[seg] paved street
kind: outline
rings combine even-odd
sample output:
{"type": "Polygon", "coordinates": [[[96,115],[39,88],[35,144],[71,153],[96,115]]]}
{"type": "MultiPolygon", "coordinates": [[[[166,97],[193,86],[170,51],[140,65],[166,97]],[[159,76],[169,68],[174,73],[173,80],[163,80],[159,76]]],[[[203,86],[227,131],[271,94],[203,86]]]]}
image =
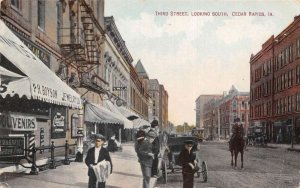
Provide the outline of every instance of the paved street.
{"type": "MultiPolygon", "coordinates": [[[[85,163],[77,163],[73,162],[69,165],[58,166],[56,169],[43,171],[36,175],[15,174],[0,177],[0,182],[5,182],[9,184],[12,188],[33,188],[31,187],[40,188],[86,188],[88,180],[87,172],[87,168],[85,163]]],[[[142,188],[142,176],[140,166],[136,154],[134,150],[133,143],[127,143],[123,145],[123,151],[110,154],[112,158],[113,164],[113,174],[111,174],[107,182],[107,188],[142,188]]],[[[155,179],[151,178],[151,187],[153,187],[155,179]]]]}
{"type": "MultiPolygon", "coordinates": [[[[208,187],[231,188],[253,188],[258,188],[270,187],[274,188],[295,187],[300,187],[300,153],[288,151],[284,148],[264,148],[248,147],[245,152],[244,157],[244,169],[240,169],[240,156],[238,160],[238,167],[233,169],[230,165],[231,157],[230,151],[229,153],[227,143],[211,142],[206,142],[201,144],[200,149],[200,155],[207,163],[209,172],[208,177],[208,182],[202,182],[202,177],[198,178],[195,178],[195,188],[208,187]]],[[[166,185],[162,184],[157,185],[161,188],[165,187],[172,188],[182,187],[182,177],[180,173],[178,174],[172,174],[168,175],[168,182],[166,185]]]]}

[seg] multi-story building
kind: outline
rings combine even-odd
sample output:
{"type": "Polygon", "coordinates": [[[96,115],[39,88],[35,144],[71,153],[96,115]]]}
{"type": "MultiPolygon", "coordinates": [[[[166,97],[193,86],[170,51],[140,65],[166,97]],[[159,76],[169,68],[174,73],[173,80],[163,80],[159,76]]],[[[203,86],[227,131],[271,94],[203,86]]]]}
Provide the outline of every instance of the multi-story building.
{"type": "Polygon", "coordinates": [[[150,82],[148,74],[141,61],[142,60],[138,60],[137,65],[136,63],[135,68],[139,77],[143,83],[146,89],[149,96],[148,99],[148,119],[145,119],[150,122],[153,120],[152,114],[153,104],[153,103],[152,99],[150,95],[149,89],[150,85],[150,82]]]}
{"type": "Polygon", "coordinates": [[[159,91],[160,95],[160,110],[159,108],[160,113],[160,117],[159,122],[160,122],[159,126],[160,124],[160,129],[166,131],[168,127],[167,128],[168,124],[168,93],[165,89],[163,85],[160,85],[160,93],[159,91]]]}
{"type": "Polygon", "coordinates": [[[203,109],[203,114],[202,118],[203,118],[204,137],[211,140],[216,139],[218,134],[219,122],[218,113],[219,101],[217,98],[213,98],[204,104],[203,109]]]}
{"type": "Polygon", "coordinates": [[[163,85],[159,84],[158,80],[156,79],[150,79],[149,94],[152,99],[153,106],[152,111],[152,118],[158,120],[160,129],[161,130],[167,131],[168,127],[168,93],[165,89],[163,85]]]}
{"type": "Polygon", "coordinates": [[[161,118],[160,113],[160,90],[159,83],[157,79],[150,79],[149,83],[149,94],[152,99],[152,110],[151,115],[152,119],[150,119],[150,122],[154,120],[155,119],[159,121],[160,121],[161,118]]]}
{"type": "Polygon", "coordinates": [[[219,102],[220,124],[220,134],[221,138],[227,138],[231,135],[232,131],[232,127],[236,118],[240,118],[240,123],[243,124],[245,132],[246,132],[249,126],[249,117],[250,111],[249,104],[249,92],[241,92],[237,90],[233,85],[232,87],[226,95],[224,91],[224,95],[222,99],[221,98],[219,102]]]}
{"type": "Polygon", "coordinates": [[[258,126],[263,126],[263,131],[267,136],[268,141],[282,143],[300,142],[300,95],[299,91],[300,87],[300,30],[299,26],[300,22],[300,16],[296,16],[291,24],[286,28],[277,36],[272,36],[262,45],[262,49],[255,55],[251,55],[250,62],[250,67],[251,79],[250,83],[251,101],[251,124],[253,127],[258,126]]]}
{"type": "Polygon", "coordinates": [[[196,114],[196,127],[203,127],[204,123],[203,125],[204,120],[203,115],[204,117],[204,113],[203,109],[205,104],[206,103],[210,100],[212,99],[216,99],[222,96],[220,95],[201,95],[196,99],[195,104],[196,102],[196,110],[195,108],[196,114]]]}
{"type": "Polygon", "coordinates": [[[104,77],[105,81],[109,83],[109,94],[112,96],[108,96],[117,99],[114,101],[118,106],[125,105],[130,105],[130,75],[129,66],[133,60],[129,52],[121,35],[118,30],[113,17],[104,17],[106,35],[104,59],[105,59],[104,72],[104,77]]]}

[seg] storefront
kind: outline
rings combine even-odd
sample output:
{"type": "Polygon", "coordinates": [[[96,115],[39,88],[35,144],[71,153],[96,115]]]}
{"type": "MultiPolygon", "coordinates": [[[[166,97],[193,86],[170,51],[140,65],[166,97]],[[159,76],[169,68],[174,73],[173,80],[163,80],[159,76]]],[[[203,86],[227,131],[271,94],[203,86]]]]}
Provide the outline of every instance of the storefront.
{"type": "MultiPolygon", "coordinates": [[[[9,140],[13,141],[16,137],[20,138],[24,138],[24,148],[28,148],[30,143],[27,139],[34,134],[35,146],[37,147],[50,144],[53,139],[67,139],[66,132],[69,128],[69,118],[68,109],[72,108],[77,109],[81,108],[81,102],[80,95],[71,88],[58,77],[16,36],[13,33],[0,19],[0,79],[1,83],[0,88],[0,138],[4,140],[9,140]]],[[[8,154],[0,153],[0,157],[8,154]]]]}
{"type": "Polygon", "coordinates": [[[123,129],[124,127],[124,122],[121,118],[117,117],[114,113],[106,109],[102,106],[97,104],[90,103],[86,103],[88,104],[85,104],[85,110],[84,117],[86,128],[86,140],[89,141],[92,139],[92,135],[95,134],[99,133],[103,135],[108,139],[115,134],[115,135],[119,134],[119,129],[123,129]]]}

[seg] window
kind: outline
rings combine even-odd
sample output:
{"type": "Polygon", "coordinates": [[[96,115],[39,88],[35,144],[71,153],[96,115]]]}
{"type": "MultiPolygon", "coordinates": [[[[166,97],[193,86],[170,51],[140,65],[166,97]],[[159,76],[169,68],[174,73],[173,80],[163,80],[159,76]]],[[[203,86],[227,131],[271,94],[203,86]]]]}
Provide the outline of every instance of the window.
{"type": "Polygon", "coordinates": [[[299,64],[296,68],[296,84],[299,84],[300,82],[300,68],[299,64]]]}
{"type": "Polygon", "coordinates": [[[296,111],[300,111],[300,93],[297,93],[296,96],[296,111]]]}
{"type": "Polygon", "coordinates": [[[38,27],[44,30],[45,28],[45,0],[38,0],[38,27]]]}
{"type": "Polygon", "coordinates": [[[297,41],[297,56],[300,57],[300,37],[297,41]]]}
{"type": "Polygon", "coordinates": [[[293,45],[290,45],[289,48],[289,62],[291,63],[293,60],[293,45]]]}
{"type": "Polygon", "coordinates": [[[286,48],[285,51],[285,63],[286,65],[289,61],[289,48],[286,48]]]}
{"type": "Polygon", "coordinates": [[[287,111],[290,112],[291,112],[291,96],[288,96],[288,107],[287,111]]]}
{"type": "Polygon", "coordinates": [[[63,24],[63,9],[62,5],[63,6],[61,1],[58,1],[56,5],[57,11],[57,43],[60,44],[61,44],[62,40],[62,28],[61,28],[63,24]]]}
{"type": "Polygon", "coordinates": [[[235,109],[237,108],[237,102],[234,100],[232,104],[232,108],[235,109]]]}
{"type": "Polygon", "coordinates": [[[13,7],[14,7],[18,10],[20,10],[21,6],[20,7],[21,3],[20,5],[20,0],[11,0],[11,5],[13,5],[13,7]]]}

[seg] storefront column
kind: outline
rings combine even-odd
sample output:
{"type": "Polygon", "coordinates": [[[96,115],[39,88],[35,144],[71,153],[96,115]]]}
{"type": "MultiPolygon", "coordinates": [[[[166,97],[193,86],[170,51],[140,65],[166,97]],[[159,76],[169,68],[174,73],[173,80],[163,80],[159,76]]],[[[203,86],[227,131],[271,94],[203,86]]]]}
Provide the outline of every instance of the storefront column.
{"type": "Polygon", "coordinates": [[[84,119],[84,110],[82,109],[81,108],[78,114],[79,121],[78,125],[77,138],[77,148],[76,157],[75,161],[78,162],[83,162],[83,138],[84,134],[83,136],[84,119]]]}

